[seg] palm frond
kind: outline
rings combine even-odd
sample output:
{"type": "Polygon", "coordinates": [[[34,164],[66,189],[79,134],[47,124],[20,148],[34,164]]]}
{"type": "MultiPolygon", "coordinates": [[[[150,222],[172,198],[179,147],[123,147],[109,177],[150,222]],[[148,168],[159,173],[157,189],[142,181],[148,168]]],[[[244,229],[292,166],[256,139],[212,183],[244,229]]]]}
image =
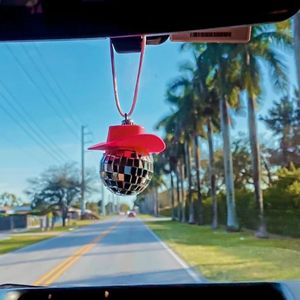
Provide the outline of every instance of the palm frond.
{"type": "Polygon", "coordinates": [[[270,71],[274,86],[278,91],[282,90],[286,91],[288,88],[288,79],[287,72],[288,70],[284,60],[282,56],[278,53],[269,48],[263,53],[262,58],[264,59],[264,63],[265,63],[270,71]]]}

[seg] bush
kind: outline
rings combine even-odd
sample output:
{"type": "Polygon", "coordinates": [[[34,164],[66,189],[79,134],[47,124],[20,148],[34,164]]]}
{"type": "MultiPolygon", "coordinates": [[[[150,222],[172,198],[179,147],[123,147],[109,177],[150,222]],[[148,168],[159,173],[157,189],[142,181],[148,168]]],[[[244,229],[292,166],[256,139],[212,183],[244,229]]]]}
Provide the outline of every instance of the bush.
{"type": "MultiPolygon", "coordinates": [[[[284,168],[277,170],[277,180],[267,189],[263,191],[264,198],[265,216],[268,231],[271,233],[295,237],[300,237],[300,168],[296,168],[291,165],[289,169],[284,168]]],[[[239,223],[241,228],[245,228],[253,230],[257,230],[259,225],[259,212],[255,202],[254,191],[247,189],[235,190],[236,202],[236,209],[239,223]]],[[[220,225],[226,225],[226,220],[227,214],[225,193],[220,192],[217,197],[218,205],[218,220],[220,225]]],[[[203,198],[204,220],[206,225],[210,225],[212,220],[212,202],[210,197],[204,194],[203,198]]],[[[199,223],[199,207],[197,199],[197,193],[193,192],[193,202],[195,214],[195,222],[199,223]]],[[[172,215],[169,209],[165,211],[161,211],[161,215],[172,215]]],[[[186,220],[188,220],[188,213],[189,209],[187,204],[186,209],[186,220]]]]}
{"type": "MultiPolygon", "coordinates": [[[[265,209],[265,217],[267,228],[270,233],[295,237],[300,237],[300,207],[295,207],[296,199],[293,194],[290,199],[291,194],[282,192],[276,192],[274,186],[271,192],[267,190],[264,193],[265,209]]],[[[241,228],[255,230],[258,228],[259,222],[258,216],[259,212],[255,204],[254,192],[247,190],[238,190],[236,193],[236,207],[238,219],[241,228]]],[[[227,213],[226,208],[226,196],[223,194],[219,194],[217,198],[218,202],[218,214],[219,224],[225,226],[227,213]]],[[[212,203],[210,197],[206,197],[203,201],[205,225],[211,224],[212,216],[212,203]]],[[[198,211],[196,208],[196,218],[198,211]]]]}
{"type": "Polygon", "coordinates": [[[270,188],[265,191],[265,204],[266,208],[273,209],[300,209],[300,168],[296,168],[292,165],[289,169],[285,168],[279,169],[277,173],[278,179],[273,184],[270,188]]]}

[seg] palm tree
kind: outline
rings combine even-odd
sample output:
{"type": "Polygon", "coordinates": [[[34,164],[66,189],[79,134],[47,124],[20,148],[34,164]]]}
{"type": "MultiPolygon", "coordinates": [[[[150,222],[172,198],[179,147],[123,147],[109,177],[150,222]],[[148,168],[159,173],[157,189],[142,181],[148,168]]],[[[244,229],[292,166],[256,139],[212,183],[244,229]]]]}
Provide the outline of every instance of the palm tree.
{"type": "MultiPolygon", "coordinates": [[[[178,143],[182,143],[183,147],[178,148],[178,154],[182,155],[181,164],[177,169],[177,173],[183,181],[183,177],[188,179],[188,191],[187,196],[189,211],[189,223],[195,223],[194,210],[194,206],[192,194],[192,149],[194,149],[194,159],[196,167],[196,175],[199,212],[199,223],[204,224],[203,214],[201,188],[200,183],[200,173],[199,171],[200,163],[198,139],[199,133],[201,126],[198,116],[197,108],[195,104],[196,100],[191,81],[187,78],[182,77],[172,82],[168,89],[166,98],[167,102],[177,109],[172,115],[165,118],[159,122],[158,127],[165,127],[165,132],[174,132],[178,143]]],[[[182,219],[185,219],[185,201],[183,195],[184,191],[182,191],[182,206],[182,219]]],[[[183,187],[183,183],[180,183],[181,187],[183,187]]]]}
{"type": "MultiPolygon", "coordinates": [[[[184,153],[182,145],[183,137],[183,133],[180,125],[182,121],[180,117],[180,113],[177,111],[167,116],[160,120],[156,126],[156,129],[164,128],[165,134],[165,141],[167,145],[167,149],[165,154],[166,160],[169,165],[169,171],[173,171],[176,176],[176,180],[177,198],[178,208],[177,212],[178,218],[181,222],[185,222],[185,208],[184,185],[184,166],[183,161],[184,153]]],[[[175,105],[180,101],[178,97],[174,95],[167,91],[167,101],[175,105]]]]}
{"type": "MultiPolygon", "coordinates": [[[[165,138],[166,148],[165,152],[163,153],[161,157],[163,162],[165,163],[165,167],[163,169],[165,174],[168,174],[170,177],[170,193],[172,212],[172,220],[176,220],[175,205],[175,190],[174,179],[174,175],[176,176],[178,157],[177,158],[178,151],[177,147],[173,146],[176,145],[176,140],[174,134],[168,133],[165,138]]],[[[179,202],[178,193],[179,193],[177,190],[177,204],[179,207],[179,202]]]]}
{"type": "Polygon", "coordinates": [[[234,190],[232,160],[231,151],[230,126],[229,107],[239,108],[239,91],[238,82],[239,74],[237,70],[238,63],[234,56],[227,55],[234,46],[215,44],[184,44],[183,49],[187,48],[192,49],[194,56],[196,56],[197,66],[195,81],[199,80],[200,90],[201,91],[205,90],[206,85],[208,87],[208,91],[216,94],[218,99],[221,122],[221,126],[223,138],[224,152],[224,163],[226,190],[227,216],[227,229],[230,231],[237,231],[239,228],[236,213],[234,190]],[[203,82],[201,84],[201,78],[204,78],[203,82]]]}
{"type": "Polygon", "coordinates": [[[214,157],[213,136],[214,128],[219,128],[219,100],[216,93],[212,90],[210,91],[207,83],[207,79],[209,75],[211,66],[204,60],[202,55],[198,56],[194,55],[196,62],[196,70],[193,70],[194,76],[193,80],[195,81],[196,91],[198,91],[198,104],[201,115],[205,116],[206,122],[206,134],[208,143],[209,157],[209,164],[208,164],[210,184],[210,192],[212,200],[212,228],[215,229],[218,227],[218,213],[216,193],[216,179],[214,167],[214,157]]]}
{"type": "Polygon", "coordinates": [[[213,137],[213,133],[215,128],[219,128],[218,116],[219,112],[218,105],[218,100],[214,93],[210,93],[208,98],[207,105],[204,109],[203,113],[206,118],[206,127],[208,147],[209,156],[208,165],[209,176],[210,186],[210,193],[212,201],[212,224],[211,222],[212,229],[218,229],[218,209],[216,193],[216,184],[215,163],[214,150],[213,137]]]}
{"type": "Polygon", "coordinates": [[[257,237],[267,237],[266,225],[264,218],[264,212],[263,197],[261,185],[261,169],[260,152],[257,134],[256,109],[257,99],[261,93],[261,85],[263,74],[260,63],[263,62],[271,72],[274,88],[285,89],[287,85],[286,67],[283,62],[278,51],[273,48],[274,44],[286,46],[292,44],[292,40],[287,27],[279,27],[267,25],[252,27],[252,38],[249,43],[239,45],[234,49],[232,49],[233,55],[239,58],[240,66],[239,64],[240,71],[243,75],[240,82],[241,88],[247,92],[248,120],[249,137],[250,143],[252,163],[253,177],[255,192],[255,199],[259,209],[259,218],[260,222],[257,237]]]}
{"type": "Polygon", "coordinates": [[[158,156],[154,157],[154,171],[153,176],[147,189],[148,191],[149,189],[152,196],[154,207],[154,214],[156,217],[159,216],[159,204],[158,189],[162,186],[166,186],[166,184],[163,177],[163,163],[162,161],[158,156]]]}
{"type": "Polygon", "coordinates": [[[295,115],[293,103],[288,97],[289,96],[284,96],[279,102],[275,102],[273,107],[268,111],[268,116],[262,117],[261,119],[272,132],[273,130],[274,136],[279,136],[280,142],[281,154],[279,159],[281,163],[282,167],[288,167],[290,161],[289,149],[291,145],[291,139],[293,135],[293,126],[295,122],[295,115]]]}
{"type": "Polygon", "coordinates": [[[173,93],[181,92],[182,97],[178,103],[178,111],[181,116],[181,122],[182,126],[185,130],[184,136],[185,144],[186,165],[188,181],[188,185],[189,219],[189,223],[195,223],[194,210],[194,206],[192,194],[192,169],[196,170],[196,187],[198,203],[198,208],[199,212],[198,219],[199,224],[204,224],[204,220],[200,176],[200,159],[199,136],[203,136],[203,120],[200,116],[199,103],[197,95],[195,92],[194,82],[185,77],[181,77],[170,86],[170,92],[173,93]],[[194,157],[194,168],[192,164],[192,157],[194,157]]]}
{"type": "Polygon", "coordinates": [[[230,133],[231,119],[229,113],[229,107],[239,108],[240,103],[239,98],[240,89],[238,88],[237,81],[237,75],[238,65],[234,57],[228,55],[231,46],[225,46],[221,47],[217,44],[217,65],[214,78],[211,83],[212,87],[218,95],[219,99],[219,105],[221,124],[221,128],[223,140],[224,164],[224,168],[226,191],[227,215],[227,231],[239,231],[239,226],[236,211],[234,186],[233,175],[233,169],[231,149],[231,138],[230,133]]]}
{"type": "Polygon", "coordinates": [[[295,52],[295,56],[297,72],[298,82],[298,87],[300,90],[300,11],[295,15],[294,20],[294,34],[295,52]]]}

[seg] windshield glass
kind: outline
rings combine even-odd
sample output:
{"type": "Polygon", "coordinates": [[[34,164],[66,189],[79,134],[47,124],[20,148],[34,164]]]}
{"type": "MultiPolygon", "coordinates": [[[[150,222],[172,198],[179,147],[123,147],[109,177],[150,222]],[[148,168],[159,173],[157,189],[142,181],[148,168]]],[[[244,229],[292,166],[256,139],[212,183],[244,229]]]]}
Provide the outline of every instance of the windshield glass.
{"type": "MultiPolygon", "coordinates": [[[[146,46],[138,100],[132,119],[133,123],[144,127],[145,132],[131,133],[118,133],[118,146],[111,144],[113,134],[108,135],[109,125],[121,125],[123,119],[118,113],[114,99],[108,40],[103,39],[43,42],[0,43],[1,65],[0,88],[0,284],[9,283],[41,285],[98,285],[188,283],[215,281],[263,281],[300,279],[300,91],[296,65],[300,66],[300,15],[295,18],[281,23],[252,26],[251,42],[239,44],[204,43],[192,44],[167,41],[160,46],[146,46]],[[162,137],[166,145],[166,150],[151,157],[144,147],[152,147],[160,141],[147,133],[162,137]],[[90,146],[106,141],[106,152],[87,150],[90,146]],[[135,145],[134,151],[126,148],[129,141],[135,145]],[[113,193],[123,188],[126,196],[113,193]]],[[[119,54],[115,57],[121,105],[124,111],[129,112],[134,90],[139,54],[119,54]]]]}

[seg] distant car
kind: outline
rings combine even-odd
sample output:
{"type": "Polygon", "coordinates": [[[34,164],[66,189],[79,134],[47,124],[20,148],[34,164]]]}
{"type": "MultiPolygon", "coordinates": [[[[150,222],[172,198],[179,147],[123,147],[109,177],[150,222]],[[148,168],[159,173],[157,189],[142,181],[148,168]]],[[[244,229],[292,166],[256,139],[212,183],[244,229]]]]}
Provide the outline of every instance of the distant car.
{"type": "Polygon", "coordinates": [[[136,217],[136,212],[134,211],[128,211],[127,216],[130,217],[136,217]]]}

